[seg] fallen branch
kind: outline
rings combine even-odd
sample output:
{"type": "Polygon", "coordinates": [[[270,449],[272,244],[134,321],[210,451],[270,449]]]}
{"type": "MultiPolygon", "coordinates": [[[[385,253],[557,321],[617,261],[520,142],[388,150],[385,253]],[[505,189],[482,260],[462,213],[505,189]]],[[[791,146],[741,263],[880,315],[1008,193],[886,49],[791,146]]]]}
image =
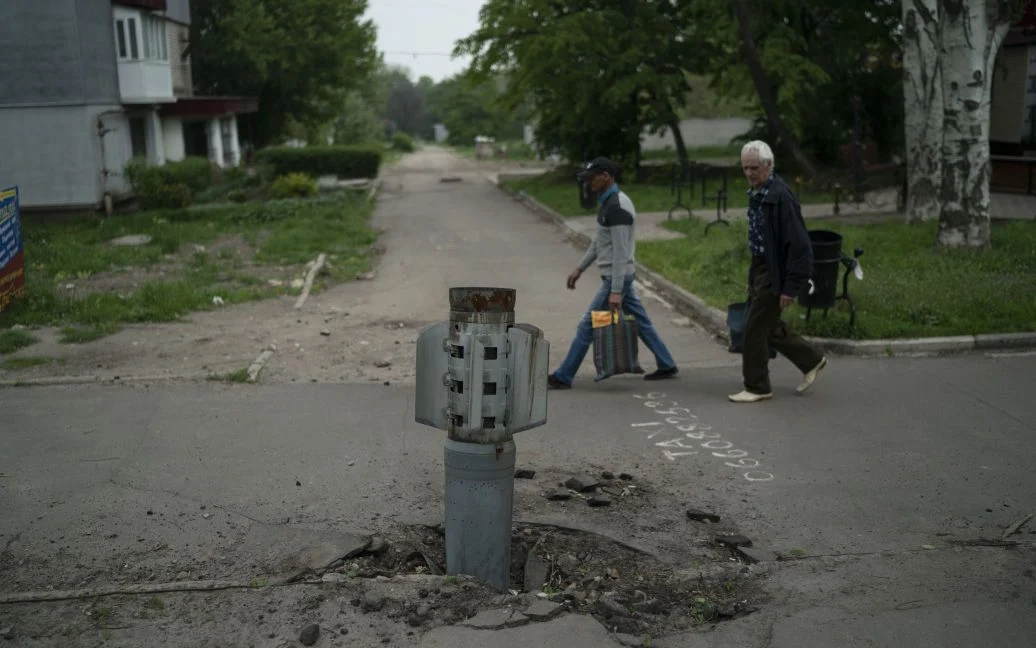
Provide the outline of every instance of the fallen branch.
{"type": "Polygon", "coordinates": [[[1016,533],[1035,516],[1033,514],[1029,514],[1014,523],[1003,532],[1001,539],[1006,539],[1010,536],[1016,533]]]}
{"type": "Polygon", "coordinates": [[[311,268],[305,280],[302,292],[299,297],[294,306],[296,310],[300,309],[308,297],[316,275],[324,265],[326,260],[326,254],[321,253],[311,268]]]}

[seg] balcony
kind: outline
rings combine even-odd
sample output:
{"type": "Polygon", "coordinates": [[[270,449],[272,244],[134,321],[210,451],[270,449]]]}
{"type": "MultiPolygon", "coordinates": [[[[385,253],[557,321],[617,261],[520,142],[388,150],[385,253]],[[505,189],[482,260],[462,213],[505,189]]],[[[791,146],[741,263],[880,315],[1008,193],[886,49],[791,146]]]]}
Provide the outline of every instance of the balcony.
{"type": "Polygon", "coordinates": [[[176,101],[173,91],[172,74],[170,64],[166,61],[136,60],[134,61],[119,61],[118,66],[118,73],[121,95],[121,99],[124,104],[140,104],[171,103],[176,101]]]}

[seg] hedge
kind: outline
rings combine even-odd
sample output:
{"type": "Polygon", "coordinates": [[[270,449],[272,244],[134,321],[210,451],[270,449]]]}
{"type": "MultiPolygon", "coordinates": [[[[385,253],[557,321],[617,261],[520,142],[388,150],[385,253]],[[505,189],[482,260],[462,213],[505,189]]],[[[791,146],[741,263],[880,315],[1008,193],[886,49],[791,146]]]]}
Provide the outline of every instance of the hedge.
{"type": "Polygon", "coordinates": [[[274,174],[278,176],[290,173],[305,173],[315,177],[326,175],[334,175],[344,179],[377,177],[382,155],[380,149],[360,146],[317,146],[300,148],[288,147],[273,147],[263,149],[257,152],[256,159],[259,164],[273,166],[274,174]]]}

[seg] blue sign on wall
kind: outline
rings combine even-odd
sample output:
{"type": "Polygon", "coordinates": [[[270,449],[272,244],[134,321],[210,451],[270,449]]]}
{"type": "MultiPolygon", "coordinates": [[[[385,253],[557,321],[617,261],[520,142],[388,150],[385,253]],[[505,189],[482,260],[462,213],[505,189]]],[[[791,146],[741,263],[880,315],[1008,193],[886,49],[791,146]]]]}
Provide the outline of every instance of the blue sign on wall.
{"type": "Polygon", "coordinates": [[[25,292],[24,257],[24,249],[20,223],[20,212],[17,186],[0,192],[0,313],[4,310],[17,298],[23,297],[25,292]]]}

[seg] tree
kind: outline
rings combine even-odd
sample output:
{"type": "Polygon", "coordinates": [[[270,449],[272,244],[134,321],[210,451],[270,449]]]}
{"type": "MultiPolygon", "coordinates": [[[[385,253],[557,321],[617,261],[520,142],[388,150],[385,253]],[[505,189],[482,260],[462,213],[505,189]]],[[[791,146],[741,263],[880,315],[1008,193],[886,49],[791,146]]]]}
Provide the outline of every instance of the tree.
{"type": "MultiPolygon", "coordinates": [[[[683,70],[694,67],[699,51],[684,38],[691,2],[613,0],[488,0],[480,11],[480,26],[474,33],[458,42],[455,53],[472,55],[471,71],[483,79],[505,74],[508,81],[505,97],[512,109],[527,100],[538,116],[537,139],[543,148],[560,148],[569,159],[578,160],[606,154],[635,167],[639,161],[640,137],[645,128],[676,127],[678,107],[682,106],[689,87],[683,70]]],[[[681,149],[681,157],[686,161],[686,151],[681,149]]]]}
{"type": "Polygon", "coordinates": [[[853,97],[860,96],[863,130],[860,137],[873,142],[883,157],[890,157],[902,147],[902,104],[897,35],[900,19],[899,0],[845,0],[838,2],[803,0],[694,0],[689,38],[705,53],[704,67],[711,78],[710,89],[723,99],[751,103],[763,116],[745,137],[769,140],[779,155],[783,154],[808,175],[809,166],[839,164],[842,148],[853,136],[854,116],[853,97]]]}
{"type": "Polygon", "coordinates": [[[770,82],[762,66],[750,25],[750,14],[746,0],[734,0],[733,4],[743,45],[745,58],[761,103],[771,126],[777,133],[784,144],[789,150],[803,172],[810,178],[817,176],[812,162],[802,150],[797,141],[785,125],[773,95],[770,82]]]}
{"type": "Polygon", "coordinates": [[[989,129],[992,74],[996,56],[1009,28],[1020,16],[1025,4],[1024,0],[903,0],[905,107],[908,129],[907,163],[908,171],[908,220],[939,218],[938,244],[943,247],[989,247],[991,163],[989,149],[989,129]],[[925,124],[934,115],[933,124],[925,124]]]}
{"type": "Polygon", "coordinates": [[[256,144],[261,146],[281,137],[290,123],[308,131],[319,130],[339,114],[346,96],[366,79],[373,69],[376,61],[374,24],[360,20],[368,7],[364,0],[193,0],[190,52],[197,89],[207,94],[256,96],[259,100],[259,112],[256,116],[256,144]]]}

